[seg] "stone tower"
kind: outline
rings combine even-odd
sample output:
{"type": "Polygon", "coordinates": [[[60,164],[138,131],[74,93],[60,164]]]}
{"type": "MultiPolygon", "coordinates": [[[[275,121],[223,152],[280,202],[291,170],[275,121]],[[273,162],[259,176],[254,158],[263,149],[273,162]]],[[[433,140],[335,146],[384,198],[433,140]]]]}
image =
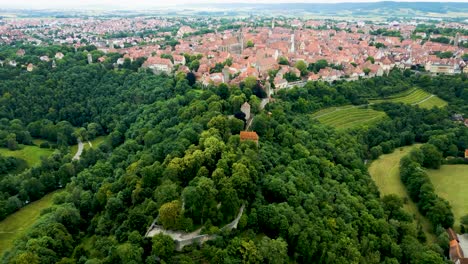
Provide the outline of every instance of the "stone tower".
{"type": "Polygon", "coordinates": [[[92,64],[93,63],[93,59],[91,53],[89,53],[88,52],[87,57],[88,64],[92,64]]]}
{"type": "Polygon", "coordinates": [[[461,33],[457,32],[455,37],[454,40],[454,46],[458,46],[460,42],[460,34],[461,33]]]}
{"type": "Polygon", "coordinates": [[[241,54],[244,50],[244,36],[242,30],[242,28],[241,28],[238,34],[237,39],[240,45],[241,50],[241,54]]]}
{"type": "Polygon", "coordinates": [[[224,83],[227,83],[225,84],[229,83],[230,79],[230,75],[228,66],[225,66],[222,71],[223,76],[224,80],[224,83]]]}

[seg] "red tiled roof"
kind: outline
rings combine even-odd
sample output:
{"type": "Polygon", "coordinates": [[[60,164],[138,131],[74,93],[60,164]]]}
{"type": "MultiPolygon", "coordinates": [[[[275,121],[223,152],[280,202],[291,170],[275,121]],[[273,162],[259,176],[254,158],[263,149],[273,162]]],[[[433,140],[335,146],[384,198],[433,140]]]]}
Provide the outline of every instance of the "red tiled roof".
{"type": "Polygon", "coordinates": [[[243,140],[251,140],[258,141],[259,139],[259,137],[257,133],[256,132],[242,131],[240,133],[240,139],[243,140]]]}

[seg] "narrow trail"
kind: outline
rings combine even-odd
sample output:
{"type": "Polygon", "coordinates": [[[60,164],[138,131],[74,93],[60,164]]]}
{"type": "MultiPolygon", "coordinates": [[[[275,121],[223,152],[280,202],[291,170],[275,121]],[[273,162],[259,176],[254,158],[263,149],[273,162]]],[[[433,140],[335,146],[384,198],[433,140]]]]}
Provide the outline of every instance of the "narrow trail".
{"type": "Polygon", "coordinates": [[[77,138],[78,145],[78,149],[76,153],[73,158],[73,160],[79,160],[84,148],[84,145],[82,141],[80,140],[82,139],[77,138]]]}
{"type": "MultiPolygon", "coordinates": [[[[157,218],[152,224],[147,232],[145,236],[148,237],[152,237],[159,234],[169,235],[176,243],[176,250],[180,251],[184,246],[189,245],[195,243],[199,243],[201,244],[207,241],[215,239],[218,235],[200,235],[202,228],[200,228],[190,233],[187,233],[182,231],[178,231],[166,230],[162,226],[156,225],[157,218]]],[[[240,209],[238,214],[234,220],[220,229],[221,230],[225,230],[230,231],[233,229],[237,228],[237,226],[245,208],[245,205],[242,205],[240,209]]]]}
{"type": "Polygon", "coordinates": [[[425,102],[426,101],[430,99],[436,95],[431,95],[426,98],[418,102],[411,104],[414,105],[418,105],[425,102]]]}

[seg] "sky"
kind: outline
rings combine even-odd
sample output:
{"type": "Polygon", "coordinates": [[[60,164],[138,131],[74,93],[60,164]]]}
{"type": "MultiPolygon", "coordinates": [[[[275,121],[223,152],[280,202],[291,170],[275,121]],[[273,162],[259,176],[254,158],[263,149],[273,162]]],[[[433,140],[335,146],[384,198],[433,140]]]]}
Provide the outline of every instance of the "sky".
{"type": "MultiPolygon", "coordinates": [[[[290,2],[311,3],[326,3],[349,2],[376,2],[376,0],[0,0],[0,8],[28,8],[35,9],[58,8],[90,8],[95,7],[117,9],[123,8],[132,9],[152,8],[171,6],[175,6],[187,4],[208,3],[231,3],[235,2],[258,3],[286,3],[290,2]]],[[[446,2],[443,0],[410,0],[413,2],[446,2]]],[[[468,0],[451,0],[451,2],[467,2],[468,0]]],[[[405,1],[411,1],[409,0],[402,0],[405,1]]]]}

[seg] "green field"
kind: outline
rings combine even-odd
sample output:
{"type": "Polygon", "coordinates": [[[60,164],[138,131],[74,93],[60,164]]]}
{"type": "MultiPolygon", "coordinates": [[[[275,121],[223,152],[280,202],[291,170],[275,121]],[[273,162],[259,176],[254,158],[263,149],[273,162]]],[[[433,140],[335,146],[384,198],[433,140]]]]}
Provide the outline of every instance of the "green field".
{"type": "MultiPolygon", "coordinates": [[[[95,148],[97,147],[105,141],[106,137],[107,136],[100,136],[90,141],[83,142],[84,146],[84,150],[87,150],[91,148],[95,148]],[[90,142],[91,144],[88,143],[90,142]]],[[[78,145],[75,145],[71,146],[71,153],[75,154],[78,150],[78,145]]]]}
{"type": "Polygon", "coordinates": [[[439,170],[426,170],[431,180],[438,195],[448,200],[452,207],[452,211],[455,216],[455,223],[454,228],[459,229],[460,218],[464,215],[468,214],[468,165],[443,165],[439,170]]]}
{"type": "Polygon", "coordinates": [[[382,196],[390,194],[395,194],[402,198],[406,198],[407,202],[404,206],[404,209],[409,213],[414,216],[416,220],[421,224],[428,238],[433,239],[434,238],[430,231],[431,230],[431,226],[427,219],[420,214],[415,204],[410,199],[406,189],[400,179],[399,163],[401,158],[410,152],[413,148],[421,146],[419,145],[415,145],[396,149],[393,153],[383,155],[376,160],[372,162],[369,168],[369,172],[372,178],[378,187],[382,196]]]}
{"type": "Polygon", "coordinates": [[[316,119],[322,123],[339,129],[347,129],[354,128],[365,125],[371,125],[376,123],[387,116],[384,112],[376,111],[370,108],[361,107],[353,106],[347,105],[349,106],[335,107],[327,108],[313,114],[312,115],[313,118],[316,119]]]}
{"type": "Polygon", "coordinates": [[[49,207],[52,205],[52,201],[53,195],[57,192],[53,192],[45,196],[41,199],[30,204],[22,208],[18,211],[7,217],[7,218],[0,222],[0,256],[11,246],[14,240],[20,236],[26,230],[32,225],[33,225],[40,215],[40,212],[44,209],[49,207]]]}
{"type": "Polygon", "coordinates": [[[421,89],[415,89],[408,93],[406,92],[401,94],[401,96],[394,96],[390,98],[386,99],[371,100],[368,102],[372,103],[391,102],[408,104],[413,105],[417,105],[422,108],[426,108],[429,109],[433,107],[445,107],[448,103],[438,97],[427,92],[421,89]]]}
{"type": "Polygon", "coordinates": [[[28,167],[33,167],[41,163],[41,157],[47,157],[52,154],[54,150],[52,149],[46,149],[40,148],[37,146],[32,146],[20,145],[21,149],[19,150],[12,151],[6,148],[0,148],[0,154],[6,156],[10,156],[18,158],[23,160],[27,162],[28,167]]]}

